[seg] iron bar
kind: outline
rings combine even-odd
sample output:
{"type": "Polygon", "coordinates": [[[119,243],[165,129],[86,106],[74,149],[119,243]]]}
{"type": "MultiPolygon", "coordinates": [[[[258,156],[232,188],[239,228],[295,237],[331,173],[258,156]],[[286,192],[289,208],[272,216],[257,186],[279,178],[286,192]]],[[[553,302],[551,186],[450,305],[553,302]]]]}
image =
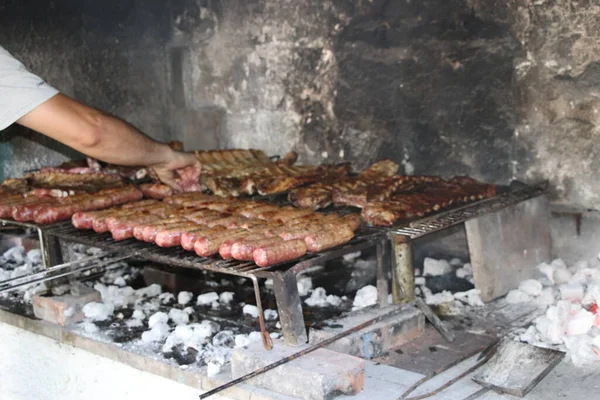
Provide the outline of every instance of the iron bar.
{"type": "Polygon", "coordinates": [[[7,280],[0,282],[0,294],[14,290],[18,288],[56,279],[70,275],[78,272],[82,272],[91,269],[104,267],[104,264],[111,264],[126,259],[131,258],[131,255],[125,255],[112,257],[101,264],[84,265],[74,268],[74,265],[98,260],[104,257],[108,257],[106,253],[88,257],[47,268],[40,271],[7,280]]]}
{"type": "Polygon", "coordinates": [[[444,338],[450,342],[454,342],[455,336],[431,309],[421,298],[417,298],[413,301],[417,307],[425,316],[430,323],[441,333],[444,338]]]}

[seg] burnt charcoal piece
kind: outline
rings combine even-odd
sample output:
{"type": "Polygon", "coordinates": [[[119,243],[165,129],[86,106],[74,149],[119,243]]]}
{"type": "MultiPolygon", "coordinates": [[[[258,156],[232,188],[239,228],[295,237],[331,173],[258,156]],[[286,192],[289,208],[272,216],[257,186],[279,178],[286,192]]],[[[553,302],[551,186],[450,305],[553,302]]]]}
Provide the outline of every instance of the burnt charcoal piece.
{"type": "Polygon", "coordinates": [[[195,363],[198,355],[198,351],[193,348],[188,348],[184,350],[183,345],[177,345],[169,352],[162,353],[167,358],[172,358],[180,365],[189,365],[195,363]]]}
{"type": "Polygon", "coordinates": [[[449,291],[453,293],[460,292],[464,292],[473,289],[475,286],[465,279],[456,277],[455,272],[451,272],[446,274],[437,276],[427,277],[426,280],[426,286],[431,290],[433,294],[439,293],[445,290],[449,291]]]}

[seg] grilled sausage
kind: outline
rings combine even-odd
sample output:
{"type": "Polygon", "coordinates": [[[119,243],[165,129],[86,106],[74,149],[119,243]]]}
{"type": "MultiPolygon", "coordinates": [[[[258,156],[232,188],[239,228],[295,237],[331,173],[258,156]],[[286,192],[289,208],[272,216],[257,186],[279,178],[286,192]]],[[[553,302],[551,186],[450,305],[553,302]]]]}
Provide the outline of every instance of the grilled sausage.
{"type": "Polygon", "coordinates": [[[216,233],[209,235],[203,234],[194,242],[194,251],[200,256],[207,257],[218,253],[220,245],[226,240],[240,238],[248,234],[248,231],[241,229],[237,229],[235,230],[227,230],[222,233],[216,233]]]}
{"type": "Polygon", "coordinates": [[[311,252],[317,252],[348,242],[353,237],[354,233],[352,229],[345,225],[343,225],[337,229],[326,230],[308,235],[304,239],[307,250],[311,252]]]}
{"type": "Polygon", "coordinates": [[[237,241],[232,245],[231,250],[231,254],[232,258],[242,261],[253,261],[253,256],[254,250],[262,246],[265,246],[283,242],[283,240],[278,236],[271,237],[267,237],[263,239],[255,240],[242,239],[241,241],[237,241]]]}
{"type": "Polygon", "coordinates": [[[260,234],[252,233],[248,231],[246,235],[240,238],[234,238],[225,240],[219,247],[219,253],[222,258],[226,259],[230,259],[234,258],[232,255],[232,248],[234,244],[241,241],[250,240],[255,240],[260,239],[265,237],[260,234]]]}
{"type": "Polygon", "coordinates": [[[227,229],[221,226],[216,226],[218,227],[210,228],[204,227],[194,230],[183,232],[181,236],[181,245],[185,250],[192,251],[194,250],[194,246],[197,240],[203,235],[207,235],[213,234],[220,231],[225,231],[223,230],[227,229]]]}
{"type": "Polygon", "coordinates": [[[163,227],[159,229],[157,233],[154,241],[158,246],[163,247],[173,247],[177,246],[181,244],[181,238],[183,233],[193,230],[197,230],[200,225],[196,224],[192,222],[187,222],[175,227],[163,227]]]}
{"type": "Polygon", "coordinates": [[[254,262],[260,267],[264,267],[292,260],[302,256],[306,253],[307,249],[304,240],[296,239],[268,245],[262,246],[254,250],[253,255],[254,262]]]}

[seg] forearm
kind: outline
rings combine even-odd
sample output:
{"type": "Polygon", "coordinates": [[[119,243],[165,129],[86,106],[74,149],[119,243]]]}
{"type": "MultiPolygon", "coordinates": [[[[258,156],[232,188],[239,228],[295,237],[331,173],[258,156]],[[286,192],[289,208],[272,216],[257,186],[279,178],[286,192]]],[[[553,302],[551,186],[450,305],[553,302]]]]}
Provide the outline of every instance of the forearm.
{"type": "Polygon", "coordinates": [[[96,124],[97,134],[98,141],[82,144],[77,150],[87,155],[113,164],[122,165],[153,165],[165,162],[170,158],[172,151],[166,144],[159,143],[149,138],[140,132],[134,127],[127,123],[119,119],[103,113],[96,124]]]}
{"type": "Polygon", "coordinates": [[[167,162],[172,155],[172,151],[167,145],[159,143],[145,136],[134,127],[123,121],[77,102],[63,95],[59,94],[46,102],[19,120],[19,123],[55,139],[89,156],[111,163],[121,165],[152,165],[167,162]]]}

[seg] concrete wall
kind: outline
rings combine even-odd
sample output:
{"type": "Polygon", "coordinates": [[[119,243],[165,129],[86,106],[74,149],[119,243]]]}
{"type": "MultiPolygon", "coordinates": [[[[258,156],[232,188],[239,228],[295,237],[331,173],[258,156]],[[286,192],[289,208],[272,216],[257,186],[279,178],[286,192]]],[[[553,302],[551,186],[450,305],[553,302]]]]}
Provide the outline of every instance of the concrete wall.
{"type": "MultiPolygon", "coordinates": [[[[155,138],[182,139],[188,148],[260,147],[275,155],[294,148],[305,162],[351,160],[361,167],[378,158],[389,157],[401,163],[405,173],[454,175],[465,174],[501,184],[515,178],[531,182],[550,179],[556,200],[591,208],[598,206],[600,191],[595,186],[598,146],[593,138],[598,131],[599,43],[600,5],[591,0],[540,0],[536,2],[511,0],[303,0],[184,0],[176,2],[144,1],[98,3],[86,0],[74,3],[64,0],[52,3],[9,0],[0,5],[0,41],[49,81],[73,96],[128,119],[155,138]]],[[[28,146],[14,145],[19,157],[27,157],[28,146]]]]}
{"type": "MultiPolygon", "coordinates": [[[[0,386],[0,398],[4,400],[27,400],[32,399],[41,400],[120,399],[143,399],[147,400],[182,399],[197,399],[201,391],[165,378],[136,369],[123,363],[114,361],[24,330],[0,322],[0,341],[6,345],[0,346],[0,375],[2,379],[0,386]]],[[[214,398],[224,399],[218,396],[214,398]]]]}

